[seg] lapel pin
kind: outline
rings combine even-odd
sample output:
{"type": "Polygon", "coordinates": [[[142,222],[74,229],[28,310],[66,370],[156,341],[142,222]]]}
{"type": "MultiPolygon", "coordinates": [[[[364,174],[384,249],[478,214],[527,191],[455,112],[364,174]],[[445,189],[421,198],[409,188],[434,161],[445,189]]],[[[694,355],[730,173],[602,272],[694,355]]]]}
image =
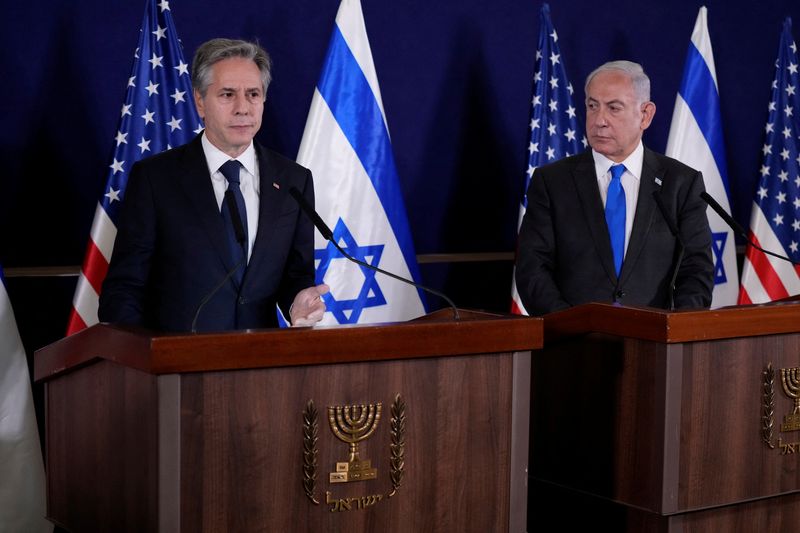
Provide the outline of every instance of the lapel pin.
{"type": "Polygon", "coordinates": [[[280,186],[275,182],[273,182],[272,185],[275,189],[280,190],[280,186]]]}
{"type": "Polygon", "coordinates": [[[662,181],[659,177],[655,177],[654,181],[655,181],[656,184],[660,186],[662,185],[662,181]]]}

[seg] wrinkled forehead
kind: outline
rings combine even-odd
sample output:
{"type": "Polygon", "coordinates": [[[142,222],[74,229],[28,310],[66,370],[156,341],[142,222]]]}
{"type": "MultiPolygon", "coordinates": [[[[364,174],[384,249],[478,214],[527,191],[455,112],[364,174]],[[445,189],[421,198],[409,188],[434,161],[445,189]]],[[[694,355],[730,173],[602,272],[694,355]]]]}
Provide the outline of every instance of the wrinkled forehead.
{"type": "Polygon", "coordinates": [[[589,82],[586,88],[586,101],[593,101],[603,103],[610,103],[615,101],[625,103],[635,103],[637,100],[635,88],[631,77],[622,71],[603,71],[595,75],[589,82]]]}

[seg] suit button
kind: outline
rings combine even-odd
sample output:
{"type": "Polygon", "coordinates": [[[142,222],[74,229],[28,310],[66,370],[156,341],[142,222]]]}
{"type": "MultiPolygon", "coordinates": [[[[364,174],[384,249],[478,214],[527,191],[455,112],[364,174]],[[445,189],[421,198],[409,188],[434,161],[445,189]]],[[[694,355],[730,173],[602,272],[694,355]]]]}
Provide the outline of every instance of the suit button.
{"type": "Polygon", "coordinates": [[[616,299],[621,299],[626,295],[625,291],[622,290],[618,290],[615,294],[616,299]]]}
{"type": "Polygon", "coordinates": [[[243,305],[247,303],[245,298],[243,297],[239,297],[238,301],[239,305],[243,305]]]}

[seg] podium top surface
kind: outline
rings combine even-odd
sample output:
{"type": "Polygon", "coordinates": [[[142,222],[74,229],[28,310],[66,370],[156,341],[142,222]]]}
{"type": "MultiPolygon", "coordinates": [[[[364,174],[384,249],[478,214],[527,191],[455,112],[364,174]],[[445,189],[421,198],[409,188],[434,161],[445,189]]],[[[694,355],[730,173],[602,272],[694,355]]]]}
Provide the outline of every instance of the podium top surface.
{"type": "Polygon", "coordinates": [[[653,308],[617,306],[613,304],[589,303],[543,316],[545,343],[561,338],[589,333],[600,333],[636,339],[668,343],[673,343],[725,339],[800,332],[800,302],[789,300],[758,305],[734,306],[710,310],[695,310],[669,311],[653,308]]]}
{"type": "Polygon", "coordinates": [[[216,333],[188,334],[155,333],[147,330],[104,324],[98,324],[36,351],[34,361],[35,381],[45,380],[100,359],[105,359],[150,373],[157,374],[340,363],[525,351],[541,348],[543,343],[543,319],[460,310],[461,320],[454,320],[451,309],[444,309],[411,321],[398,323],[253,330],[216,333]]]}

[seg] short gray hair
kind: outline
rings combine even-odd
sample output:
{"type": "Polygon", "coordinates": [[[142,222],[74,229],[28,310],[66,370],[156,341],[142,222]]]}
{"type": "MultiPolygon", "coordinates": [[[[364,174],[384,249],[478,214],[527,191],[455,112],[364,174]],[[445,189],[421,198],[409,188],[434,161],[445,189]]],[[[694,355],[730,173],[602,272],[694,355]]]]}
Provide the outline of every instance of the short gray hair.
{"type": "Polygon", "coordinates": [[[650,80],[640,64],[634,62],[623,60],[618,60],[605,63],[593,71],[587,76],[584,89],[587,93],[589,83],[598,73],[612,71],[621,72],[627,76],[630,80],[640,104],[650,101],[650,80]]]}
{"type": "Polygon", "coordinates": [[[231,58],[242,58],[252,60],[260,70],[264,98],[271,80],[271,69],[272,63],[268,54],[259,44],[247,41],[222,38],[215,38],[200,45],[195,53],[192,64],[192,86],[204,98],[211,81],[211,67],[217,62],[231,58]]]}

